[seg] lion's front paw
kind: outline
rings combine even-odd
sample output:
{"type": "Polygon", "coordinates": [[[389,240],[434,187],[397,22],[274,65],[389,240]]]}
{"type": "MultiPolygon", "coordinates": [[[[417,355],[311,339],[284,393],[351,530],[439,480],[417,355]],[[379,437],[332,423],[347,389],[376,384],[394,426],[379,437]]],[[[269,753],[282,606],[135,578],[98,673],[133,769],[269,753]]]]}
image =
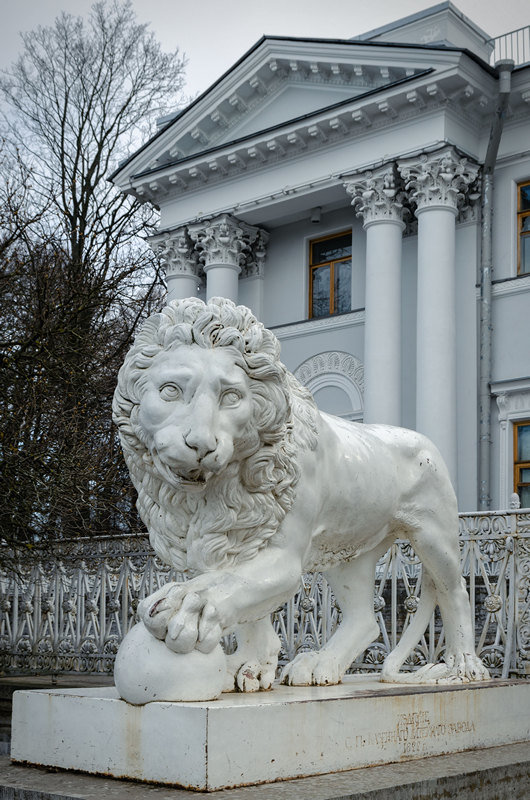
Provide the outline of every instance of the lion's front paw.
{"type": "Polygon", "coordinates": [[[333,685],[341,682],[343,672],[336,658],[324,651],[312,651],[299,654],[288,664],[283,668],[280,678],[281,683],[300,686],[309,685],[333,685]]]}
{"type": "Polygon", "coordinates": [[[180,606],[183,598],[183,584],[172,582],[165,585],[158,590],[141,601],[138,607],[138,616],[150,633],[159,639],[165,639],[170,618],[180,606]]]}
{"type": "Polygon", "coordinates": [[[222,632],[219,616],[216,609],[203,592],[192,591],[194,586],[190,583],[173,583],[167,585],[140,603],[138,611],[140,618],[153,635],[160,639],[164,639],[167,647],[177,653],[187,653],[195,648],[205,653],[211,652],[221,638],[222,632]]]}
{"type": "Polygon", "coordinates": [[[240,667],[235,677],[235,684],[238,691],[243,692],[253,692],[270,689],[275,676],[274,668],[267,664],[261,664],[257,662],[247,662],[240,667]]]}

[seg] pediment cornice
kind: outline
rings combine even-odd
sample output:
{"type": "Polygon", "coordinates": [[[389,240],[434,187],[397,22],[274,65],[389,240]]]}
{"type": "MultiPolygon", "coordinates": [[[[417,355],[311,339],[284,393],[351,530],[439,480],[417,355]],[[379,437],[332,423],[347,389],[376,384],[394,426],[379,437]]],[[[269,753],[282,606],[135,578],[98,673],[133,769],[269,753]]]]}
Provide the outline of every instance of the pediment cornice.
{"type": "MultiPolygon", "coordinates": [[[[363,43],[341,40],[296,40],[278,37],[265,37],[203,95],[183,111],[116,171],[112,178],[121,188],[127,189],[131,177],[184,161],[240,138],[239,132],[254,118],[254,127],[258,130],[261,110],[288,88],[321,90],[322,97],[321,108],[329,104],[325,102],[326,88],[346,99],[353,99],[415,77],[430,69],[443,71],[467,58],[459,49],[414,46],[391,43],[363,43]]],[[[481,68],[474,62],[474,67],[480,72],[481,68]]],[[[318,108],[309,108],[311,114],[318,108]]]]}
{"type": "Polygon", "coordinates": [[[266,168],[295,157],[304,157],[323,149],[373,132],[380,128],[408,123],[415,117],[419,118],[444,110],[460,116],[478,129],[493,110],[492,87],[485,87],[483,82],[455,68],[439,75],[432,69],[400,80],[391,85],[372,90],[297,119],[211,148],[204,148],[201,152],[180,158],[167,164],[161,164],[129,177],[128,191],[140,198],[159,204],[173,196],[203,188],[207,185],[235,177],[243,172],[266,168]]]}

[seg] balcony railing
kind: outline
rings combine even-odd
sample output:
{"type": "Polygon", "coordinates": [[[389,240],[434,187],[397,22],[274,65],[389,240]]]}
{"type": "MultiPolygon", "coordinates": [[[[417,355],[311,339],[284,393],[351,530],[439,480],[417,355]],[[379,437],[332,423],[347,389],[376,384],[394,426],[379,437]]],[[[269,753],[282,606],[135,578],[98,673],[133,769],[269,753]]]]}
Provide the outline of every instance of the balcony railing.
{"type": "Polygon", "coordinates": [[[493,46],[493,50],[490,57],[490,62],[493,66],[497,61],[508,59],[515,61],[515,66],[520,66],[530,62],[530,26],[526,26],[490,40],[490,42],[493,46]]]}
{"type": "MultiPolygon", "coordinates": [[[[0,675],[80,673],[111,674],[115,655],[124,633],[134,624],[138,602],[169,580],[183,579],[156,558],[145,536],[122,536],[62,542],[50,553],[33,554],[0,571],[0,675]]],[[[461,566],[468,585],[473,612],[477,649],[494,676],[530,676],[530,509],[460,515],[461,566]]],[[[409,544],[400,541],[378,563],[374,603],[381,635],[350,668],[354,671],[377,671],[416,611],[421,584],[421,565],[409,544]]],[[[281,664],[292,658],[297,652],[321,646],[333,632],[341,615],[331,591],[322,575],[304,575],[296,596],[273,615],[274,624],[282,640],[281,664]]],[[[434,616],[423,638],[406,665],[409,670],[439,657],[444,649],[444,632],[439,616],[434,616]]]]}

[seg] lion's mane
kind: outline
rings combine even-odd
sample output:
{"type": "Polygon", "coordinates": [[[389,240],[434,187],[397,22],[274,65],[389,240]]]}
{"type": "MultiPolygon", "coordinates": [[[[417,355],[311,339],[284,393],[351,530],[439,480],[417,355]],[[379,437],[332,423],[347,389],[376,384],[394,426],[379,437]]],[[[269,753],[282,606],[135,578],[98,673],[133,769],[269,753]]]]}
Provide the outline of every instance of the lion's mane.
{"type": "Polygon", "coordinates": [[[113,418],[118,427],[126,462],[138,495],[138,511],[149,532],[152,546],[163,561],[184,572],[200,572],[231,565],[251,558],[277,534],[280,524],[292,506],[300,473],[298,462],[302,449],[316,447],[316,408],[311,396],[286,369],[279,359],[280,348],[276,337],[255,318],[249,309],[222,298],[213,298],[207,305],[197,298],[170,302],[161,312],[150,317],[142,327],[120,370],[113,405],[113,418]],[[252,433],[254,444],[250,452],[229,464],[221,474],[211,477],[202,493],[195,494],[178,487],[166,467],[147,448],[138,414],[149,367],[157,353],[193,344],[206,348],[228,348],[250,379],[253,406],[252,433]]]}

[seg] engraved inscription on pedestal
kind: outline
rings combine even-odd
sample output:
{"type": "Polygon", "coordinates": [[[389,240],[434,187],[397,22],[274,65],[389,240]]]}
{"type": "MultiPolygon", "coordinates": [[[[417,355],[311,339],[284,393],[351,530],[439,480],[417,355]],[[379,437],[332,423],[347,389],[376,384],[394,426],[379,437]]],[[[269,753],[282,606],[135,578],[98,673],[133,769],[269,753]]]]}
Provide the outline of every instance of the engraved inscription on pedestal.
{"type": "Polygon", "coordinates": [[[456,739],[463,734],[475,733],[475,723],[464,718],[454,721],[447,721],[437,720],[430,711],[420,711],[398,714],[395,726],[389,729],[358,734],[349,744],[352,749],[362,749],[368,746],[377,748],[382,751],[388,750],[390,744],[393,750],[397,747],[402,756],[406,757],[426,755],[431,751],[428,745],[429,741],[437,741],[441,739],[452,739],[458,750],[458,743],[456,739]]]}

